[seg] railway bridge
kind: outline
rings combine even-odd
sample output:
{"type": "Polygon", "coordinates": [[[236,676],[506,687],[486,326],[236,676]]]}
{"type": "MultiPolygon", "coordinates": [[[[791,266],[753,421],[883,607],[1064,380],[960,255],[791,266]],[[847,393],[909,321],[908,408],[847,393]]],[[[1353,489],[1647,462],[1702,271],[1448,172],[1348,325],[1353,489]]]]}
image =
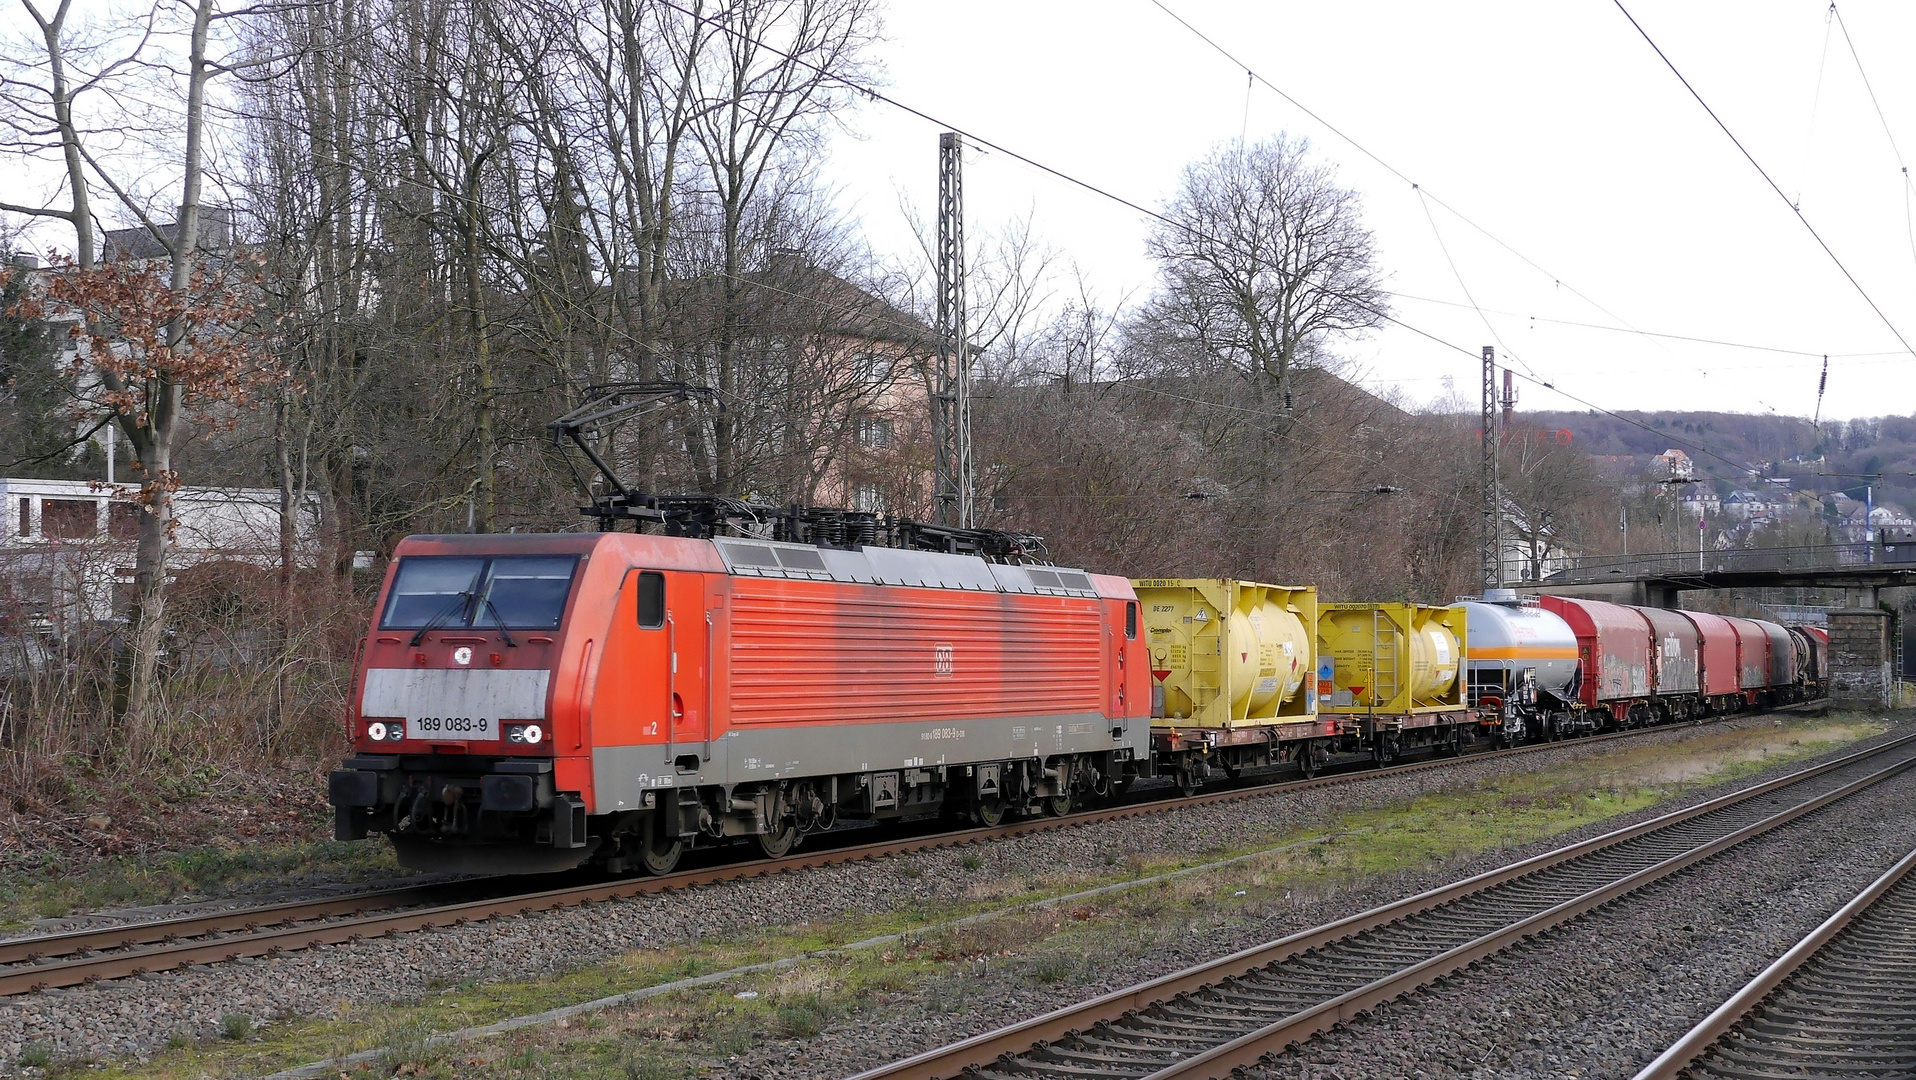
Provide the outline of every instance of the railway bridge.
{"type": "Polygon", "coordinates": [[[1516,589],[1668,608],[1677,608],[1680,592],[1696,590],[1776,588],[1808,588],[1843,591],[1844,602],[1829,612],[1831,697],[1842,703],[1889,705],[1893,694],[1897,635],[1896,613],[1882,604],[1881,589],[1916,586],[1916,541],[1897,536],[1900,541],[1755,549],[1698,550],[1578,558],[1566,567],[1539,580],[1510,584],[1516,589]]]}

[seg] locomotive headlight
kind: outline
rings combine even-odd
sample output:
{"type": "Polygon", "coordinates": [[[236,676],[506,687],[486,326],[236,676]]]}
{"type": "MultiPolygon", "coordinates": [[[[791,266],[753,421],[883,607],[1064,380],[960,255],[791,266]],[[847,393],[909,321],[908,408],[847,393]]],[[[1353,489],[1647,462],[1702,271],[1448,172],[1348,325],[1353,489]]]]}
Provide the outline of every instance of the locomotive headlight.
{"type": "Polygon", "coordinates": [[[382,741],[386,739],[388,724],[376,721],[368,724],[366,731],[367,737],[375,741],[382,741]]]}
{"type": "Polygon", "coordinates": [[[506,730],[507,742],[525,744],[536,744],[542,741],[544,732],[538,724],[526,724],[524,725],[507,725],[506,730]]]}

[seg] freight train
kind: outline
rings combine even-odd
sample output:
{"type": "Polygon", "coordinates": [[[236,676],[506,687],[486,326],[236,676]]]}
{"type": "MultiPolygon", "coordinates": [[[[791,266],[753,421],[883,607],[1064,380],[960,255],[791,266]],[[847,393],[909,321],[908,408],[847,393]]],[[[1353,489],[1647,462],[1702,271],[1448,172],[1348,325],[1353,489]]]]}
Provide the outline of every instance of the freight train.
{"type": "Polygon", "coordinates": [[[1506,741],[1581,735],[1608,728],[1628,728],[1823,697],[1829,637],[1820,626],[1785,627],[1772,622],[1552,596],[1525,603],[1512,590],[1488,590],[1482,601],[1463,601],[1469,622],[1468,699],[1480,713],[1498,716],[1497,737],[1506,741]]]}
{"type": "Polygon", "coordinates": [[[652,510],[675,532],[414,536],[398,544],[356,665],[349,720],[353,752],[328,783],[340,839],[386,834],[406,867],[478,873],[548,873],[590,863],[611,872],[668,873],[690,846],[745,841],[772,858],[840,820],[944,816],[991,826],[1011,815],[1058,814],[1117,795],[1140,777],[1167,777],[1189,793],[1210,774],[1291,763],[1308,774],[1341,755],[1364,754],[1379,763],[1418,746],[1453,752],[1477,738],[1550,738],[1798,699],[1816,693],[1824,641],[1774,624],[1545,597],[1539,605],[1496,595],[1460,605],[1319,604],[1314,589],[1211,579],[1127,579],[1037,562],[1033,538],[838,512],[793,510],[778,517],[725,500],[685,501],[652,510]]]}

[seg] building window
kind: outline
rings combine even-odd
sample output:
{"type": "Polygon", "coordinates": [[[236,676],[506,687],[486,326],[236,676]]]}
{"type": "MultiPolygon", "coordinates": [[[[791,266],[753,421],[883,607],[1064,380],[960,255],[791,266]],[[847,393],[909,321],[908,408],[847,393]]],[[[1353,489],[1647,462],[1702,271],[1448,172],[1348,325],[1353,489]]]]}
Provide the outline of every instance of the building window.
{"type": "Polygon", "coordinates": [[[42,499],[42,532],[45,537],[57,539],[81,539],[95,537],[98,532],[98,508],[96,500],[42,499]]]}
{"type": "Polygon", "coordinates": [[[853,360],[858,378],[867,383],[874,384],[883,384],[890,381],[892,372],[892,364],[890,358],[877,353],[865,352],[854,355],[853,360]]]}
{"type": "Polygon", "coordinates": [[[20,536],[32,536],[31,505],[31,498],[22,497],[18,501],[19,516],[17,529],[20,536]]]}
{"type": "Polygon", "coordinates": [[[880,513],[884,511],[884,498],[878,484],[870,482],[861,482],[855,485],[853,493],[853,509],[858,512],[873,513],[880,513]]]}
{"type": "Polygon", "coordinates": [[[861,416],[857,419],[856,432],[859,446],[872,449],[882,449],[890,446],[892,439],[892,424],[887,418],[874,416],[861,416]]]}
{"type": "Polygon", "coordinates": [[[131,503],[115,502],[108,505],[108,533],[111,538],[117,540],[134,540],[138,537],[141,517],[143,510],[141,506],[131,503]]]}

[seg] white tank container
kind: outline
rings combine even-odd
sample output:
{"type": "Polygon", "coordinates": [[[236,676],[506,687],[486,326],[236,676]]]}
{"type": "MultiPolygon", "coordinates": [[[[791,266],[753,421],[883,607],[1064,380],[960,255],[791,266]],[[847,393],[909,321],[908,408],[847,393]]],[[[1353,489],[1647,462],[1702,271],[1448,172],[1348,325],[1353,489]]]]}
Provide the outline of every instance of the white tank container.
{"type": "MultiPolygon", "coordinates": [[[[1560,698],[1566,697],[1578,667],[1577,641],[1574,632],[1562,618],[1540,607],[1511,600],[1500,602],[1465,601],[1467,611],[1468,669],[1473,672],[1497,669],[1515,677],[1501,680],[1506,686],[1515,686],[1525,668],[1534,671],[1537,688],[1560,698]]],[[[1473,684],[1492,680],[1472,679],[1473,684]]]]}

